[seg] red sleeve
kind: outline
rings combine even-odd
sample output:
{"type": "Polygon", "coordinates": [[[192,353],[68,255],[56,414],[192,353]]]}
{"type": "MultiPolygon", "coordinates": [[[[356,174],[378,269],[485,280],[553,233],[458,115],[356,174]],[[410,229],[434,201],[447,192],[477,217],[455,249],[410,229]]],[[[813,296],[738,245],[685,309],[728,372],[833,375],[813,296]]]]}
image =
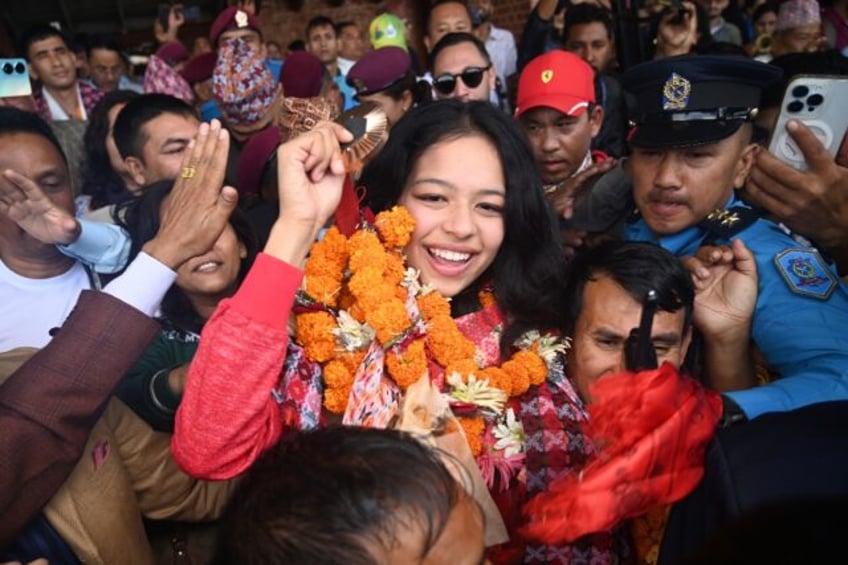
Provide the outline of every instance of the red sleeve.
{"type": "Polygon", "coordinates": [[[278,441],[281,431],[280,409],[270,393],[280,378],[287,347],[287,323],[297,290],[303,277],[302,271],[268,255],[260,254],[235,296],[221,302],[203,330],[198,350],[191,364],[182,401],[177,412],[172,447],[175,459],[186,472],[196,477],[209,480],[221,480],[235,477],[247,469],[263,451],[278,441]]]}

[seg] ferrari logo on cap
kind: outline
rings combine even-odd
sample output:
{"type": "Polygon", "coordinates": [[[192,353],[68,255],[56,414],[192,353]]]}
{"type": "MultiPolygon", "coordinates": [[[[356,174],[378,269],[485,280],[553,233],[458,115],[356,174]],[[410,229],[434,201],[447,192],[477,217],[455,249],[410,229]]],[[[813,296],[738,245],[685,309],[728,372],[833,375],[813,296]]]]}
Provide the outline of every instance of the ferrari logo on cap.
{"type": "Polygon", "coordinates": [[[248,26],[248,17],[247,13],[241,10],[238,10],[234,17],[236,24],[237,28],[244,28],[248,26]]]}
{"type": "Polygon", "coordinates": [[[550,82],[553,78],[554,74],[553,70],[549,69],[545,70],[541,73],[541,79],[544,84],[546,84],[550,82]]]}
{"type": "Polygon", "coordinates": [[[688,104],[691,91],[691,82],[677,73],[672,73],[663,86],[663,95],[662,102],[663,110],[680,110],[685,109],[688,104]]]}

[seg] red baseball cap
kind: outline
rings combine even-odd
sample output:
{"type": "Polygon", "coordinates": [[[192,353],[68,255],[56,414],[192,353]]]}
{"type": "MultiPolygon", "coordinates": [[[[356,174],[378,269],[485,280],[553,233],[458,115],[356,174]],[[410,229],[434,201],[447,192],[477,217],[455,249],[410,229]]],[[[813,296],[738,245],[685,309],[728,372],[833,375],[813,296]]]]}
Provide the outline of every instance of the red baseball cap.
{"type": "Polygon", "coordinates": [[[530,61],[526,66],[519,77],[515,115],[519,116],[528,110],[538,107],[549,107],[570,116],[576,117],[582,114],[588,106],[596,102],[594,80],[595,72],[591,66],[577,55],[563,50],[553,50],[530,61]]]}

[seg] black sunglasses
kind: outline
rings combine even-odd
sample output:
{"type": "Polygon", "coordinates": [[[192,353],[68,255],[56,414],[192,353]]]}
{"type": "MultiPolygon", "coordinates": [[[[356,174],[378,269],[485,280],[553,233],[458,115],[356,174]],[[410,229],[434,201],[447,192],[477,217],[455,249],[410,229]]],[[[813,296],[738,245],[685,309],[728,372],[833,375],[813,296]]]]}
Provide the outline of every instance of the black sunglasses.
{"type": "Polygon", "coordinates": [[[482,82],[484,73],[492,67],[491,63],[485,67],[467,67],[461,73],[455,74],[443,74],[435,78],[433,84],[437,91],[444,95],[449,95],[455,90],[458,77],[469,88],[477,88],[482,82]]]}

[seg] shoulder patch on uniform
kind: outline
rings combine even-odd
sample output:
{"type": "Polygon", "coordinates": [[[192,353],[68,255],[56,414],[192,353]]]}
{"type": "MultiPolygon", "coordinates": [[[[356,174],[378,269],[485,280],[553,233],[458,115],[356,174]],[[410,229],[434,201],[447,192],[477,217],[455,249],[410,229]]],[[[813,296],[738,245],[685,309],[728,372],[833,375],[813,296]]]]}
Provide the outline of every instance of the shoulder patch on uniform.
{"type": "Polygon", "coordinates": [[[774,257],[775,265],[792,292],[826,301],[838,285],[836,277],[827,267],[819,253],[813,249],[807,248],[791,248],[783,251],[774,257]]]}

